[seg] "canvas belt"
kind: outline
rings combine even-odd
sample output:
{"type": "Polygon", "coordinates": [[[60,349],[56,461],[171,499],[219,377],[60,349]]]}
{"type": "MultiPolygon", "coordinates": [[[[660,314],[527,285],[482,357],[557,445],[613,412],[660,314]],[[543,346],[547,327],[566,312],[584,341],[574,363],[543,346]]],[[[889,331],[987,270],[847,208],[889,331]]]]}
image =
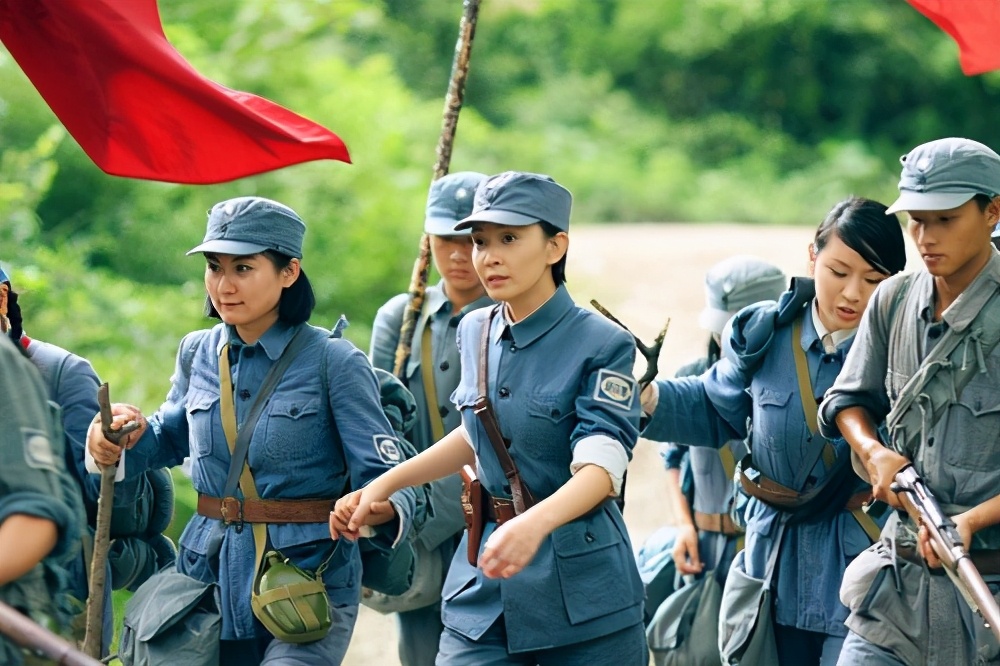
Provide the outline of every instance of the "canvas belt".
{"type": "Polygon", "coordinates": [[[695,525],[700,531],[730,535],[742,534],[742,530],[738,529],[732,520],[731,516],[727,513],[704,513],[697,510],[693,512],[695,525]]]}
{"type": "Polygon", "coordinates": [[[197,504],[197,514],[213,519],[221,520],[226,524],[257,523],[326,523],[335,504],[336,499],[304,499],[286,500],[230,497],[220,498],[199,493],[197,504]]]}
{"type": "MultiPolygon", "coordinates": [[[[1000,550],[978,550],[969,552],[969,558],[981,575],[1000,575],[1000,550]]],[[[896,553],[899,557],[913,563],[923,565],[924,561],[918,550],[914,547],[906,546],[896,546],[896,553]]],[[[930,569],[932,574],[945,574],[944,568],[930,569]]]]}
{"type": "Polygon", "coordinates": [[[495,522],[498,526],[512,519],[517,515],[512,500],[497,498],[488,495],[485,503],[486,511],[486,516],[489,521],[495,522]]]}

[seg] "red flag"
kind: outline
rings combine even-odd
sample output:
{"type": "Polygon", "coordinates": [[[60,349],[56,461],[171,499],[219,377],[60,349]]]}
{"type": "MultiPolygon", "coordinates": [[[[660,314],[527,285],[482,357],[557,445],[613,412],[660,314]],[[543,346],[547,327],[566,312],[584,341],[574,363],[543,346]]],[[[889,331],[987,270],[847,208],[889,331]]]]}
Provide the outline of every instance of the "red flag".
{"type": "Polygon", "coordinates": [[[104,171],[113,175],[179,183],[202,184],[222,182],[311,160],[328,159],[351,161],[345,145],[333,132],[259,96],[226,88],[203,77],[166,41],[155,0],[0,0],[0,39],[85,153],[104,171]]]}
{"type": "Polygon", "coordinates": [[[1000,49],[998,45],[1000,37],[1000,0],[906,0],[915,8],[953,38],[959,45],[961,68],[966,75],[971,76],[1000,68],[1000,49]]]}

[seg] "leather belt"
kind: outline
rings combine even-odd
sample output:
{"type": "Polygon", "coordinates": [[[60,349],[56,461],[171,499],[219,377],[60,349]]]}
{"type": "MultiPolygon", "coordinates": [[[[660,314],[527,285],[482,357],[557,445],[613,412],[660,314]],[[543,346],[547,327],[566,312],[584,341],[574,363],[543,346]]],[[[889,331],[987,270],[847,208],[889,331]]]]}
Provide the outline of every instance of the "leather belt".
{"type": "MultiPolygon", "coordinates": [[[[1000,550],[981,550],[969,552],[969,557],[972,562],[981,575],[1000,575],[1000,550]]],[[[924,561],[918,550],[914,547],[897,546],[896,551],[897,555],[902,558],[913,563],[922,565],[924,561]]],[[[933,573],[944,573],[944,568],[930,570],[933,573]]]]}
{"type": "Polygon", "coordinates": [[[731,535],[742,534],[742,530],[739,530],[733,522],[731,516],[727,513],[719,513],[709,514],[698,511],[694,511],[694,522],[698,530],[713,533],[720,533],[726,535],[731,535]]]}
{"type": "Polygon", "coordinates": [[[512,500],[489,497],[486,503],[486,514],[489,521],[495,522],[498,526],[512,519],[516,516],[514,505],[512,500]]]}
{"type": "Polygon", "coordinates": [[[222,521],[226,524],[259,523],[279,524],[284,523],[326,523],[337,499],[297,499],[293,500],[257,499],[230,497],[221,498],[198,494],[197,513],[203,516],[222,521]]]}
{"type": "Polygon", "coordinates": [[[849,497],[844,507],[845,510],[849,511],[853,511],[864,508],[868,504],[872,502],[874,498],[870,491],[861,491],[849,497]]]}

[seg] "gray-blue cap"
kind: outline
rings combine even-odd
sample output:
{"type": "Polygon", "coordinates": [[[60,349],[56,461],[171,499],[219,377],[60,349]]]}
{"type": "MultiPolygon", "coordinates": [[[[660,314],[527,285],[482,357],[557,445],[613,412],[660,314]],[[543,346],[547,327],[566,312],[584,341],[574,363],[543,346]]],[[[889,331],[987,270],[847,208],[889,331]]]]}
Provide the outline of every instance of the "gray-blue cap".
{"type": "Polygon", "coordinates": [[[455,225],[472,212],[475,195],[478,185],[488,177],[484,174],[465,171],[446,175],[432,182],[429,190],[425,215],[424,232],[431,235],[442,236],[467,235],[469,230],[455,231],[455,225]]]}
{"type": "Polygon", "coordinates": [[[547,175],[524,172],[508,171],[489,178],[481,183],[477,189],[472,213],[453,228],[458,231],[470,228],[477,221],[512,226],[525,226],[545,221],[562,231],[568,231],[572,201],[571,193],[547,175]]]}
{"type": "Polygon", "coordinates": [[[210,253],[243,256],[257,254],[266,250],[272,250],[293,258],[301,259],[305,225],[299,216],[290,208],[280,203],[260,197],[251,196],[234,198],[218,203],[209,211],[206,233],[202,243],[189,251],[188,255],[196,253],[210,253]]]}
{"type": "Polygon", "coordinates": [[[921,144],[899,159],[903,166],[898,187],[901,194],[887,210],[888,214],[903,211],[949,210],[961,206],[978,194],[993,196],[1000,194],[1000,155],[985,145],[972,140],[952,137],[921,144]]]}
{"type": "Polygon", "coordinates": [[[0,283],[5,282],[10,283],[10,279],[9,277],[4,271],[2,267],[0,267],[0,283]]]}

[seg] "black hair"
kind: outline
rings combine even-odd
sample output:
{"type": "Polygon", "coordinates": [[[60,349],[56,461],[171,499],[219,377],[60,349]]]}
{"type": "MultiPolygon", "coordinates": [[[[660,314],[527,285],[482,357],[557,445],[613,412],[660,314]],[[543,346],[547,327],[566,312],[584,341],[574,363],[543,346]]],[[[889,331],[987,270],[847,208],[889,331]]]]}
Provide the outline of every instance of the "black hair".
{"type": "MultiPolygon", "coordinates": [[[[568,250],[559,261],[552,265],[552,276],[556,287],[566,282],[566,266],[568,250]]],[[[547,239],[551,239],[562,231],[547,221],[539,221],[542,231],[547,239]]]]}
{"type": "MultiPolygon", "coordinates": [[[[278,320],[290,325],[297,325],[308,321],[316,304],[314,291],[304,271],[300,267],[299,275],[295,282],[289,287],[283,288],[278,307],[278,320]]],[[[290,265],[292,257],[272,250],[265,250],[259,254],[268,259],[279,273],[290,265]]],[[[207,317],[222,319],[208,296],[206,296],[204,312],[207,317]]]]}
{"type": "Polygon", "coordinates": [[[10,324],[10,328],[7,333],[11,340],[20,348],[23,334],[23,315],[18,300],[18,294],[11,287],[10,283],[6,282],[8,288],[7,301],[7,317],[10,324]]]}
{"type": "Polygon", "coordinates": [[[994,195],[979,193],[973,196],[972,200],[976,202],[981,212],[985,212],[986,210],[995,198],[1000,195],[994,195]]]}
{"type": "Polygon", "coordinates": [[[885,275],[893,275],[903,270],[906,260],[905,247],[901,225],[895,215],[886,215],[887,207],[883,204],[867,198],[853,196],[835,205],[816,230],[814,241],[814,251],[819,254],[835,234],[877,271],[885,275]]]}
{"type": "Polygon", "coordinates": [[[713,365],[720,360],[722,351],[720,344],[715,340],[715,335],[711,335],[709,338],[707,357],[709,366],[713,365]]]}

